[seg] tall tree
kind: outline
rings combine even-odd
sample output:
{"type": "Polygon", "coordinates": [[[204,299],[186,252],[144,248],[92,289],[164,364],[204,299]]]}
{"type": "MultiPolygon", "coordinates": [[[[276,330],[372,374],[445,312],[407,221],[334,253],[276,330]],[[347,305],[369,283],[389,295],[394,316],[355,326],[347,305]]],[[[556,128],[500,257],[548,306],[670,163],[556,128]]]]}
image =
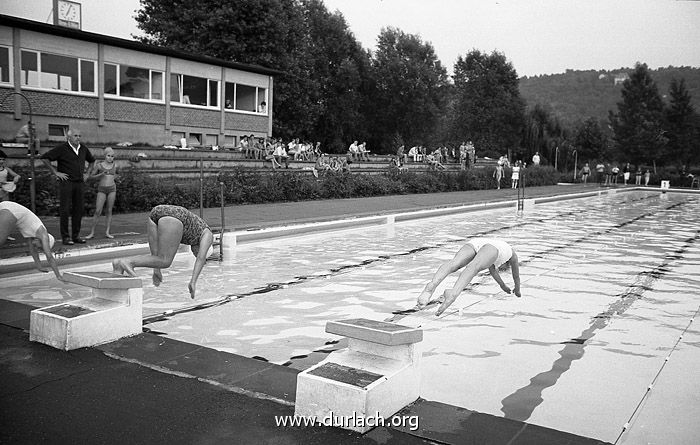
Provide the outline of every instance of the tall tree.
{"type": "Polygon", "coordinates": [[[321,0],[305,0],[303,4],[311,43],[309,51],[313,66],[313,76],[319,79],[320,87],[316,101],[320,108],[320,112],[316,121],[312,137],[322,143],[325,151],[342,152],[347,149],[348,141],[355,139],[366,139],[368,135],[364,113],[365,105],[368,94],[368,79],[371,61],[369,53],[363,49],[350,32],[342,15],[338,12],[330,13],[321,0]]]}
{"type": "Polygon", "coordinates": [[[384,28],[379,36],[377,48],[373,61],[372,77],[374,81],[371,112],[373,138],[384,152],[394,151],[393,142],[399,136],[408,144],[422,143],[430,146],[435,135],[434,130],[439,120],[445,100],[444,90],[447,85],[447,74],[437,57],[431,44],[422,42],[420,37],[408,34],[393,28],[384,28]]]}
{"type": "Polygon", "coordinates": [[[576,130],[574,138],[574,144],[578,152],[579,159],[583,162],[595,160],[601,161],[608,159],[608,138],[602,129],[598,120],[594,117],[590,117],[580,124],[576,130]]]}
{"type": "Polygon", "coordinates": [[[698,127],[698,115],[691,104],[691,96],[686,88],[684,79],[677,81],[674,77],[670,87],[669,94],[671,98],[670,103],[665,112],[666,120],[666,135],[668,139],[668,151],[669,159],[677,161],[681,165],[688,166],[700,160],[700,127],[698,127]]]}
{"type": "Polygon", "coordinates": [[[455,112],[452,128],[452,140],[471,139],[482,154],[494,155],[510,150],[520,151],[520,144],[525,124],[524,116],[525,104],[519,93],[517,74],[511,63],[507,61],[505,55],[495,51],[490,54],[483,53],[478,50],[472,50],[465,57],[459,56],[454,68],[455,100],[455,112]]]}
{"type": "Polygon", "coordinates": [[[613,131],[613,137],[619,154],[623,157],[622,161],[628,161],[633,163],[648,162],[664,163],[664,151],[667,140],[663,131],[664,106],[656,85],[649,72],[647,65],[642,63],[637,63],[629,79],[624,81],[621,93],[622,101],[617,103],[618,113],[609,112],[609,118],[613,131]]]}

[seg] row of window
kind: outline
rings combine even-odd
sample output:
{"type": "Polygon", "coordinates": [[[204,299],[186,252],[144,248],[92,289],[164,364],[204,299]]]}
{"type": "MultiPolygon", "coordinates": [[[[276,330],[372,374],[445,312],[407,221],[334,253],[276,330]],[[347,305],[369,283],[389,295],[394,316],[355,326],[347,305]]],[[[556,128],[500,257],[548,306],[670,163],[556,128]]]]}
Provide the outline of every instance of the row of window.
{"type": "MultiPolygon", "coordinates": [[[[210,134],[194,132],[185,133],[184,132],[172,131],[172,144],[176,146],[181,145],[182,138],[185,138],[187,146],[195,146],[210,147],[219,146],[220,142],[223,142],[225,148],[232,148],[238,146],[240,140],[240,136],[232,135],[224,135],[222,140],[219,134],[210,134]]],[[[48,124],[48,135],[50,140],[63,140],[66,136],[69,129],[69,125],[61,124],[48,124]]]]}
{"type": "MultiPolygon", "coordinates": [[[[97,82],[96,69],[96,61],[29,50],[21,50],[21,85],[38,88],[95,94],[97,82]]],[[[165,91],[164,72],[121,64],[104,63],[104,91],[106,96],[140,99],[164,103],[165,91]]],[[[169,103],[187,104],[219,109],[220,105],[221,81],[182,74],[172,73],[170,79],[169,103]]],[[[224,89],[225,109],[267,114],[267,89],[254,86],[225,82],[224,89]]],[[[0,83],[10,83],[10,48],[0,46],[0,83]]]]}

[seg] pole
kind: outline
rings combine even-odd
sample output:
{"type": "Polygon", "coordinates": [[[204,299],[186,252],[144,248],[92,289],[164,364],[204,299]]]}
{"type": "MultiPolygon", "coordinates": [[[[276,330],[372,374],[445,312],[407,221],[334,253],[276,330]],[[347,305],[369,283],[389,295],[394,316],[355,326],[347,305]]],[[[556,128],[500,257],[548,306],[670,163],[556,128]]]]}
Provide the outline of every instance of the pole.
{"type": "Polygon", "coordinates": [[[575,149],[574,148],[573,153],[575,157],[575,162],[573,176],[573,182],[576,182],[577,170],[577,150],[575,149]]]}
{"type": "Polygon", "coordinates": [[[30,133],[28,145],[28,155],[30,159],[30,171],[31,175],[30,182],[30,190],[31,208],[32,212],[36,214],[36,183],[35,179],[36,175],[35,168],[35,159],[39,146],[39,140],[36,136],[36,130],[30,116],[28,124],[29,132],[30,133]]]}
{"type": "Polygon", "coordinates": [[[555,166],[554,164],[555,170],[558,170],[558,161],[559,147],[557,146],[555,150],[555,166]]]}
{"type": "Polygon", "coordinates": [[[201,156],[199,161],[200,165],[200,217],[203,218],[203,160],[201,156]]]}
{"type": "Polygon", "coordinates": [[[220,192],[221,214],[221,228],[219,248],[220,252],[220,260],[223,260],[223,247],[225,228],[225,213],[224,190],[224,182],[220,182],[220,192]]]}

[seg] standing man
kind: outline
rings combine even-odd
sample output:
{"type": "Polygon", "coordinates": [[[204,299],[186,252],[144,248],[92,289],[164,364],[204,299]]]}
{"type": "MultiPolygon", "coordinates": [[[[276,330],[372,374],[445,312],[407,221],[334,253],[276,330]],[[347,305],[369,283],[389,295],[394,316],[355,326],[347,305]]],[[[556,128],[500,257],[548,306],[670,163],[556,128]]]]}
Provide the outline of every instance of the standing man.
{"type": "Polygon", "coordinates": [[[57,146],[41,156],[42,160],[56,177],[59,181],[60,215],[60,229],[63,245],[83,244],[87,241],[79,237],[84,209],[84,183],[93,167],[95,159],[87,147],[81,144],[81,132],[77,129],[69,129],[67,133],[67,141],[57,146]],[[68,223],[69,214],[71,218],[71,231],[69,236],[68,223]],[[55,161],[57,165],[56,169],[51,163],[55,161]],[[85,171],[85,161],[89,164],[85,171]]]}

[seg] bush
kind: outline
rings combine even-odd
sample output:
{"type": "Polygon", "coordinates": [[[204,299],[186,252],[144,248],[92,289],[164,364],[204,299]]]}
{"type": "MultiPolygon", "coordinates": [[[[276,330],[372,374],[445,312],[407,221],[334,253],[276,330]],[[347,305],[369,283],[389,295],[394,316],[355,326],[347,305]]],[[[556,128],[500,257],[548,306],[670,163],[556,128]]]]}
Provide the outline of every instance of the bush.
{"type": "MultiPolygon", "coordinates": [[[[474,169],[456,172],[434,171],[417,173],[388,170],[381,174],[359,174],[336,172],[328,172],[317,178],[313,175],[287,171],[252,172],[239,167],[221,172],[215,177],[207,177],[202,182],[202,199],[205,207],[216,207],[220,205],[222,186],[225,205],[379,196],[386,195],[491,189],[495,187],[492,169],[474,169]]],[[[167,203],[190,208],[199,207],[200,197],[199,179],[164,178],[153,178],[135,169],[124,169],[119,172],[117,197],[114,213],[144,212],[159,204],[167,203]]],[[[43,216],[58,215],[58,190],[55,178],[43,169],[37,172],[37,214],[43,216]]],[[[527,168],[522,173],[526,186],[535,186],[557,184],[561,175],[550,166],[527,168]]],[[[13,197],[22,204],[30,208],[29,181],[21,180],[13,197]]],[[[85,189],[86,216],[91,215],[94,210],[96,190],[95,181],[89,181],[85,189]]],[[[15,169],[25,179],[30,176],[28,169],[15,169]]],[[[510,171],[506,171],[506,178],[510,178],[510,171]]]]}

